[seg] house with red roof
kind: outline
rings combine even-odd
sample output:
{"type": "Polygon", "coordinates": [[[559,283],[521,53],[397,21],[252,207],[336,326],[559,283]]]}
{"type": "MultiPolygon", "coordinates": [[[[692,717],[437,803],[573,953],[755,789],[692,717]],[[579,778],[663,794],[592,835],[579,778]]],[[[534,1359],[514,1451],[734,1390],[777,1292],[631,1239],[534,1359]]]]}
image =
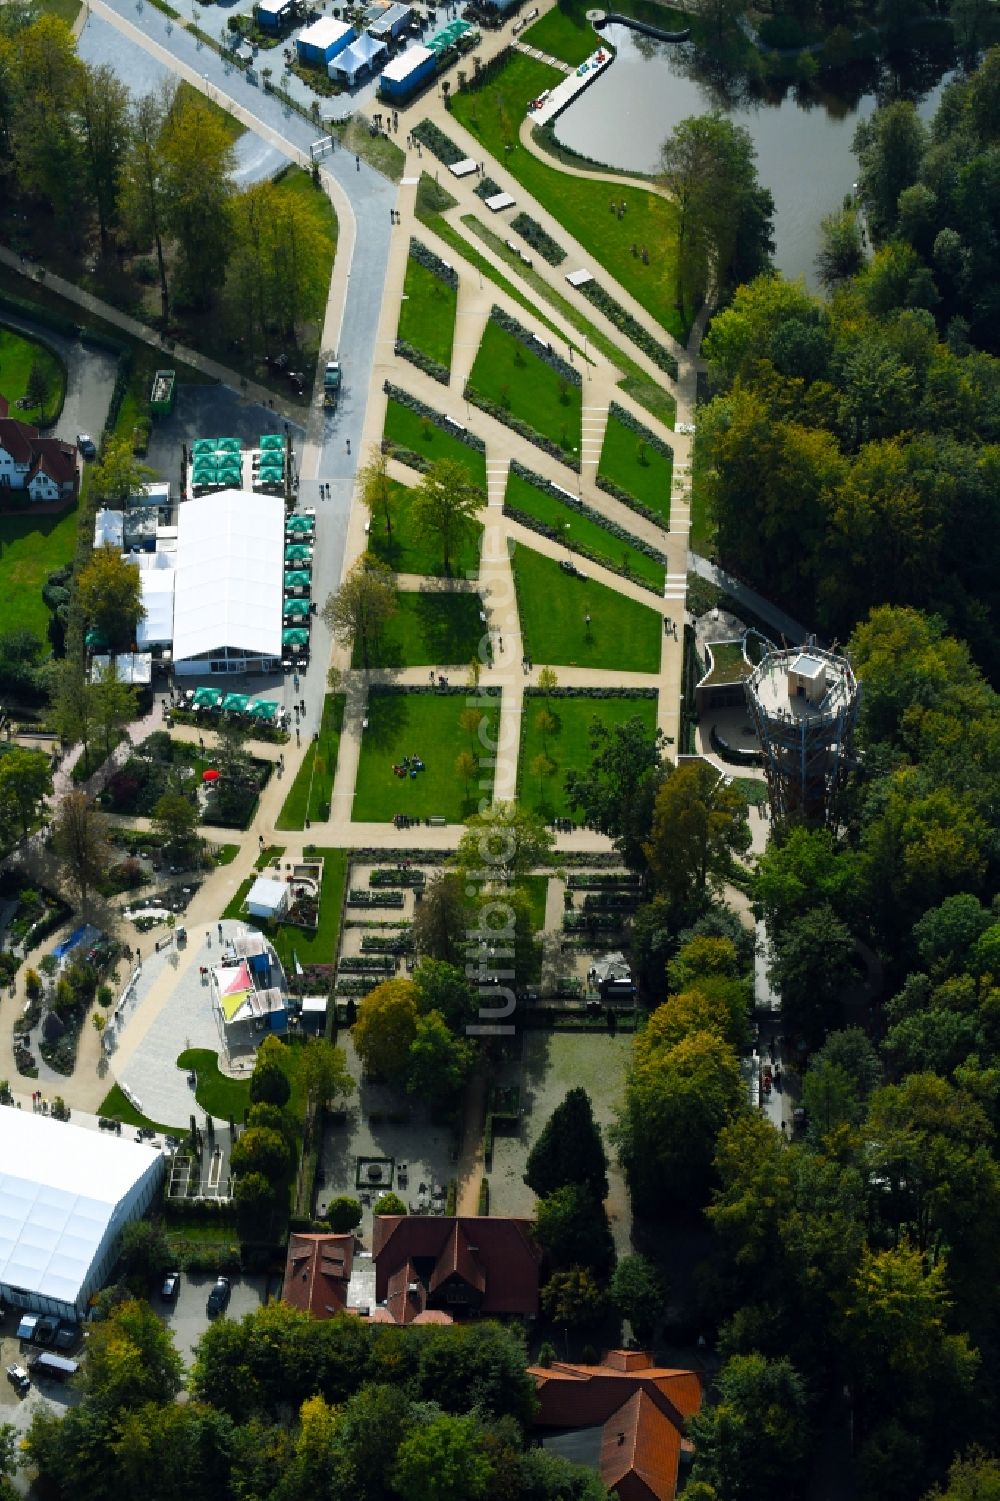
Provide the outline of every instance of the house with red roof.
{"type": "Polygon", "coordinates": [[[353,1263],[354,1241],[352,1234],[302,1233],[295,1232],[290,1235],[282,1295],[283,1300],[301,1311],[308,1312],[316,1319],[327,1319],[345,1310],[353,1263]]]}
{"type": "Polygon", "coordinates": [[[674,1501],[680,1467],[694,1452],[685,1434],[687,1421],[701,1406],[701,1381],[694,1371],[656,1367],[647,1352],[614,1349],[606,1353],[600,1365],[588,1365],[554,1361],[549,1367],[531,1366],[540,1407],[534,1421],[544,1446],[595,1469],[605,1485],[624,1501],[674,1501]]]}
{"type": "Polygon", "coordinates": [[[37,429],[30,424],[10,418],[4,412],[0,417],[0,504],[5,499],[5,492],[26,493],[32,502],[49,503],[74,499],[78,491],[79,477],[78,455],[75,447],[56,438],[40,436],[37,429]]]}
{"type": "Polygon", "coordinates": [[[531,1237],[531,1222],[523,1219],[470,1216],[375,1216],[372,1254],[375,1270],[375,1308],[370,1312],[373,1319],[399,1324],[449,1322],[462,1317],[536,1316],[538,1312],[539,1257],[531,1237]]]}

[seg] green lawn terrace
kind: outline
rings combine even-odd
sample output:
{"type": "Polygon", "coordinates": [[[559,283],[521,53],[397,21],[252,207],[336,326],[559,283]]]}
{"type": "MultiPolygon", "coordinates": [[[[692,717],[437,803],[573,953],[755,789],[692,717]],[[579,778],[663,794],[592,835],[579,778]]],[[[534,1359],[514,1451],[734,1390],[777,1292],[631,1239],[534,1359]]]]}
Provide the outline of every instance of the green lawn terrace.
{"type": "Polygon", "coordinates": [[[468,381],[469,396],[478,396],[557,446],[571,464],[578,464],[581,441],[582,401],[580,386],[559,373],[522,338],[491,318],[486,327],[468,381]]]}
{"type": "Polygon", "coordinates": [[[319,733],[303,759],[275,824],[277,830],[304,830],[307,821],[320,822],[329,819],[346,698],[343,693],[325,696],[319,733]]]}
{"type": "Polygon", "coordinates": [[[570,803],[565,790],[566,773],[570,771],[583,773],[589,771],[595,752],[589,735],[594,719],[610,730],[636,717],[640,718],[650,736],[655,732],[657,719],[657,696],[634,695],[607,697],[584,695],[570,697],[557,692],[547,698],[541,691],[525,695],[518,772],[518,801],[547,820],[580,816],[570,803]]]}
{"type": "MultiPolygon", "coordinates": [[[[395,481],[390,481],[392,530],[389,534],[382,513],[372,515],[368,540],[368,549],[396,573],[437,577],[445,576],[443,554],[439,540],[413,522],[411,512],[413,489],[395,481]]],[[[451,577],[467,578],[478,574],[483,528],[477,521],[462,525],[457,542],[452,545],[451,577]]]]}
{"type": "MultiPolygon", "coordinates": [[[[368,666],[375,668],[398,668],[428,666],[462,667],[479,655],[479,648],[484,629],[481,617],[483,607],[479,595],[466,592],[403,592],[397,594],[395,612],[386,623],[378,640],[370,645],[368,666]]],[[[357,669],[365,665],[360,645],[356,640],[351,665],[357,669]]]]}
{"type": "Polygon", "coordinates": [[[661,595],[665,580],[665,566],[631,543],[617,536],[584,513],[569,498],[562,500],[548,488],[542,489],[511,468],[508,475],[504,504],[509,513],[519,512],[533,519],[555,540],[562,542],[567,547],[647,584],[661,595]]]}
{"type": "Polygon", "coordinates": [[[450,370],[453,349],[457,303],[457,290],[411,254],[407,262],[398,328],[398,338],[446,371],[450,370]]]}
{"type": "MultiPolygon", "coordinates": [[[[465,465],[473,483],[486,490],[486,471],[485,452],[469,446],[430,418],[391,397],[387,404],[384,434],[391,448],[396,448],[416,454],[428,463],[443,459],[453,459],[465,465]]],[[[405,451],[401,461],[406,462],[405,451]]]]}
{"type": "Polygon", "coordinates": [[[672,454],[663,454],[639,431],[629,426],[612,409],[609,414],[598,469],[598,478],[623,491],[655,514],[665,527],[669,527],[672,474],[672,454]]]}
{"type": "MultiPolygon", "coordinates": [[[[678,212],[675,204],[659,194],[621,183],[571,176],[538,159],[519,142],[519,131],[530,101],[562,81],[564,74],[545,63],[515,51],[499,75],[486,88],[451,95],[452,113],[565,230],[623,286],[662,328],[684,343],[690,327],[689,310],[679,311],[677,273],[678,212]],[[648,265],[631,247],[649,250],[648,265]]],[[[601,44],[597,38],[588,53],[601,44]]]]}
{"type": "Polygon", "coordinates": [[[660,665],[663,629],[661,613],[622,595],[589,577],[586,563],[579,570],[583,577],[571,575],[559,563],[520,544],[513,553],[512,563],[525,652],[536,665],[570,666],[617,672],[658,673],[660,665]]]}
{"type": "Polygon", "coordinates": [[[478,726],[463,727],[461,716],[469,708],[467,691],[395,690],[373,687],[370,692],[364,722],[352,813],[355,822],[390,822],[400,813],[415,818],[443,818],[449,823],[460,823],[477,810],[481,798],[491,799],[493,780],[492,755],[483,748],[497,741],[501,700],[481,693],[477,697],[478,726]],[[467,754],[475,759],[475,773],[466,780],[465,768],[456,766],[459,757],[467,754]],[[403,762],[417,757],[424,767],[413,776],[403,762]]]}

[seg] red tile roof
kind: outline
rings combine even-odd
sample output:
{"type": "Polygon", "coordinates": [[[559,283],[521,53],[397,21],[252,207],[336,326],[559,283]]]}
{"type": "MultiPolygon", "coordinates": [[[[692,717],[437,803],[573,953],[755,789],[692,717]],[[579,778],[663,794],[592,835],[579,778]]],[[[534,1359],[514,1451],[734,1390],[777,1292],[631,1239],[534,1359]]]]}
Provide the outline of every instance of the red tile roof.
{"type": "Polygon", "coordinates": [[[35,461],[29,480],[37,471],[42,471],[61,487],[75,482],[77,471],[76,451],[71,446],[53,438],[38,438],[33,441],[35,461]]]}
{"type": "Polygon", "coordinates": [[[381,1304],[397,1296],[404,1270],[408,1282],[415,1279],[423,1283],[423,1312],[432,1313],[436,1296],[457,1278],[480,1295],[479,1311],[486,1315],[536,1315],[538,1310],[538,1258],[530,1236],[530,1221],[489,1217],[377,1216],[374,1225],[373,1253],[376,1275],[376,1301],[381,1304]]]}
{"type": "Polygon", "coordinates": [[[599,1469],[602,1480],[624,1501],[674,1501],[680,1454],[689,1447],[683,1436],[686,1420],[700,1408],[702,1383],[695,1372],[656,1367],[644,1352],[610,1351],[599,1366],[555,1362],[548,1368],[532,1367],[529,1372],[535,1377],[539,1404],[535,1425],[547,1428],[603,1427],[599,1469]]]}
{"type": "Polygon", "coordinates": [[[29,424],[4,417],[0,419],[0,446],[10,453],[15,462],[22,464],[30,464],[38,434],[38,430],[29,424]]]}
{"type": "Polygon", "coordinates": [[[320,1319],[331,1317],[345,1308],[353,1261],[353,1237],[349,1234],[311,1234],[293,1233],[290,1237],[282,1295],[285,1302],[320,1319]]]}

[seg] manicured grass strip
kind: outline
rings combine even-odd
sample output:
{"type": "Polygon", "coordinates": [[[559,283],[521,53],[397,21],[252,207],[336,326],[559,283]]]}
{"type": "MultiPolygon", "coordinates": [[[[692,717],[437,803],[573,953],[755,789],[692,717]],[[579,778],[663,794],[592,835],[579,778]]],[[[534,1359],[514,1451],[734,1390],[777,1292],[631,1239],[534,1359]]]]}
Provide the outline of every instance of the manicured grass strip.
{"type": "Polygon", "coordinates": [[[634,717],[639,717],[650,734],[656,729],[657,699],[644,697],[599,698],[554,696],[547,701],[541,694],[524,698],[523,728],[518,770],[518,801],[550,820],[556,817],[580,817],[580,809],[574,810],[566,796],[565,783],[567,771],[588,772],[595,753],[590,738],[591,723],[596,719],[609,729],[622,725],[634,717]],[[555,722],[554,730],[539,726],[539,716],[547,712],[555,722]]]}
{"type": "MultiPolygon", "coordinates": [[[[675,398],[644,371],[625,350],[608,337],[587,318],[577,305],[559,294],[534,267],[525,266],[518,254],[507,246],[506,242],[473,214],[462,215],[462,223],[497,255],[514,269],[519,277],[540,297],[549,303],[571,327],[584,337],[583,358],[591,364],[590,349],[598,351],[623,374],[618,385],[668,427],[673,427],[676,414],[675,398]]],[[[548,328],[553,326],[542,317],[548,328]]]]}
{"type": "Polygon", "coordinates": [[[565,14],[560,5],[549,12],[525,31],[521,40],[543,52],[575,66],[582,62],[601,45],[601,39],[584,17],[565,14]]]}
{"type": "MultiPolygon", "coordinates": [[[[370,654],[370,667],[462,666],[477,656],[483,629],[480,617],[482,606],[478,595],[468,594],[400,592],[397,596],[397,609],[385,626],[381,638],[370,654]]],[[[358,668],[363,665],[360,648],[356,643],[351,666],[358,668]]]]}
{"type": "Polygon", "coordinates": [[[590,578],[576,578],[562,571],[557,562],[526,547],[518,545],[512,561],[525,650],[534,663],[650,673],[659,671],[662,629],[660,614],[623,596],[590,578]],[[590,626],[584,618],[590,613],[590,626]]]}
{"type": "Polygon", "coordinates": [[[231,1117],[240,1123],[250,1104],[250,1089],[248,1080],[236,1080],[223,1075],[219,1070],[217,1053],[207,1049],[186,1049],[176,1059],[178,1068],[196,1073],[195,1099],[201,1108],[217,1118],[225,1120],[231,1117]]]}
{"type": "Polygon", "coordinates": [[[529,348],[524,342],[491,319],[487,324],[469,379],[469,386],[481,396],[507,411],[569,453],[578,452],[581,439],[581,392],[529,348]]]}
{"type": "Polygon", "coordinates": [[[499,697],[480,708],[481,734],[462,729],[459,717],[468,706],[465,694],[399,693],[371,691],[357,775],[352,816],[355,821],[389,822],[397,812],[417,817],[442,816],[452,823],[461,822],[477,809],[480,798],[490,799],[493,781],[492,767],[483,764],[467,786],[456,770],[456,757],[466,751],[482,761],[488,758],[487,746],[496,741],[500,707],[499,697]],[[396,777],[393,767],[414,754],[422,759],[426,769],[415,776],[396,777]]]}
{"type": "MultiPolygon", "coordinates": [[[[437,576],[445,576],[442,550],[438,540],[414,524],[411,518],[412,488],[390,481],[393,498],[392,536],[386,534],[384,519],[379,515],[373,516],[368,542],[370,550],[397,573],[437,576]]],[[[463,529],[457,544],[452,547],[452,576],[467,577],[478,573],[483,529],[479,523],[469,522],[463,529]]]]}
{"type": "Polygon", "coordinates": [[[557,219],[582,246],[598,259],[663,327],[680,340],[686,339],[687,323],[677,308],[677,206],[659,195],[618,182],[611,184],[570,176],[537,159],[520,142],[518,134],[528,101],[560,81],[561,73],[517,52],[494,82],[481,91],[453,95],[453,114],[530,194],[557,219]],[[633,246],[650,250],[648,266],[632,250],[633,246]],[[626,204],[621,218],[611,205],[626,204]]]}
{"type": "Polygon", "coordinates": [[[549,879],[547,875],[534,874],[524,877],[518,882],[519,889],[523,889],[530,903],[532,932],[538,933],[544,929],[546,903],[549,879]]]}
{"type": "Polygon", "coordinates": [[[11,329],[0,326],[0,388],[9,403],[9,416],[44,429],[54,422],[62,407],[66,383],[66,370],[61,360],[48,346],[11,329]],[[39,366],[45,377],[47,386],[47,397],[42,405],[20,408],[16,405],[17,401],[25,397],[30,373],[35,365],[39,366]]]}
{"type": "Polygon", "coordinates": [[[303,830],[307,819],[325,822],[329,817],[346,696],[342,694],[326,695],[318,738],[309,747],[297,773],[275,824],[278,830],[303,830]]]}
{"type": "Polygon", "coordinates": [[[457,460],[466,466],[474,483],[486,489],[486,473],[485,454],[471,448],[431,421],[391,398],[387,405],[384,434],[391,442],[420,454],[430,462],[444,458],[457,460]]]}
{"type": "Polygon", "coordinates": [[[215,856],[217,866],[223,866],[231,864],[240,852],[240,847],[235,844],[223,844],[216,847],[215,856]]]}
{"type": "Polygon", "coordinates": [[[512,470],[508,474],[504,503],[527,514],[552,530],[552,534],[570,548],[586,548],[589,553],[648,582],[661,592],[665,581],[665,567],[635,547],[620,539],[585,515],[569,502],[563,503],[549,491],[543,491],[512,470]]]}
{"type": "Polygon", "coordinates": [[[457,304],[457,291],[411,256],[408,260],[404,284],[404,299],[401,303],[398,336],[443,367],[450,369],[453,345],[457,304]]]}
{"type": "Polygon", "coordinates": [[[661,516],[665,525],[669,525],[672,459],[656,451],[612,412],[609,415],[597,475],[608,480],[661,516]]]}
{"type": "Polygon", "coordinates": [[[34,632],[45,643],[50,615],[41,595],[41,590],[49,574],[72,561],[75,552],[78,508],[75,504],[62,515],[34,516],[29,509],[22,513],[0,515],[0,633],[23,627],[34,632]]]}
{"type": "Polygon", "coordinates": [[[150,1127],[160,1134],[168,1134],[182,1136],[187,1134],[189,1127],[187,1123],[171,1125],[155,1122],[134,1108],[118,1084],[114,1084],[98,1107],[97,1114],[102,1117],[119,1120],[125,1125],[137,1127],[150,1127]]]}

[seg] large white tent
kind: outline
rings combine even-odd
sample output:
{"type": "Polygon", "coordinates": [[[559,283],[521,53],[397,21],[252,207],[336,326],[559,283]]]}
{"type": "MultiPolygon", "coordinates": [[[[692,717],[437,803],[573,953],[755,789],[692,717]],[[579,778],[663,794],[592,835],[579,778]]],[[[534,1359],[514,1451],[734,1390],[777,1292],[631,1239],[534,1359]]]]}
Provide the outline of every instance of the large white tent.
{"type": "Polygon", "coordinates": [[[159,551],[152,553],[139,553],[130,555],[130,559],[140,570],[142,601],[146,613],[138,624],[136,638],[138,647],[170,646],[174,632],[174,595],[176,579],[175,565],[176,553],[159,551]]]}
{"type": "Polygon", "coordinates": [[[283,497],[236,490],[224,490],[187,501],[179,509],[173,623],[173,657],[177,673],[252,670],[281,657],[285,511],[283,497]]]}
{"type": "Polygon", "coordinates": [[[158,1190],[163,1171],[163,1156],[149,1147],[13,1107],[0,1107],[0,1300],[20,1309],[76,1317],[84,1313],[91,1295],[101,1287],[113,1265],[122,1228],[147,1210],[158,1190]]]}

